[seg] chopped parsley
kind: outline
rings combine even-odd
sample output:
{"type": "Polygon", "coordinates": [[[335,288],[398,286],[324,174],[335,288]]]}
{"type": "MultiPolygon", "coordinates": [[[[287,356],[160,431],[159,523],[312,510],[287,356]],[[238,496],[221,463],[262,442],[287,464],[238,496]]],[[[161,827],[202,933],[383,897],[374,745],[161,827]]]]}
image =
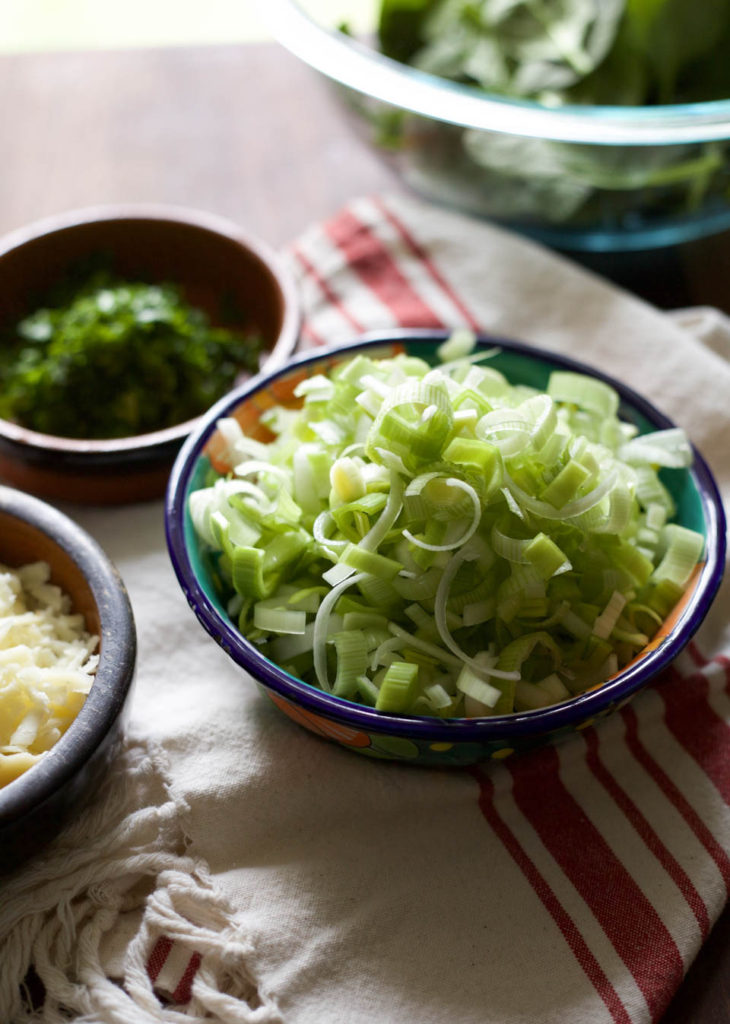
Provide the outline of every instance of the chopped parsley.
{"type": "Polygon", "coordinates": [[[98,271],[62,301],[39,309],[18,322],[3,340],[0,355],[0,416],[31,429],[59,436],[99,439],[136,435],[172,426],[202,413],[234,384],[240,373],[257,371],[264,340],[257,335],[211,325],[206,312],[187,303],[180,288],[171,283],[154,284],[121,280],[106,271],[98,271]]]}

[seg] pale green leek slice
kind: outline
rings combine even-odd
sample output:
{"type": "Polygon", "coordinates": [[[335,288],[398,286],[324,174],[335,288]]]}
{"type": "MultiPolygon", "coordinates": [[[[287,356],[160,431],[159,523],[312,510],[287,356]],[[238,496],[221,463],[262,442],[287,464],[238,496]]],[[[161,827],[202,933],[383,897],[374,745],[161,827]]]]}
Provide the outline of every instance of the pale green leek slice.
{"type": "Polygon", "coordinates": [[[568,371],[554,371],[550,377],[547,393],[553,400],[577,406],[595,414],[602,419],[614,419],[618,410],[618,395],[608,384],[595,378],[568,371]]]}
{"type": "Polygon", "coordinates": [[[279,634],[304,634],[306,626],[306,613],[302,610],[295,610],[283,608],[269,607],[264,603],[259,602],[254,605],[253,623],[255,628],[279,634]]]}
{"type": "Polygon", "coordinates": [[[337,656],[337,669],[336,676],[333,686],[333,693],[337,696],[351,698],[359,687],[359,679],[365,674],[368,663],[368,652],[366,638],[360,630],[345,629],[333,635],[332,640],[335,647],[337,656]]]}
{"type": "Polygon", "coordinates": [[[681,587],[687,582],[701,556],[703,548],[703,538],[693,531],[674,523],[670,523],[665,526],[663,531],[666,548],[661,561],[654,571],[653,578],[659,580],[667,580],[681,587]]]}
{"type": "Polygon", "coordinates": [[[418,664],[401,661],[395,661],[389,667],[381,683],[376,703],[376,709],[387,712],[407,712],[413,704],[418,678],[418,664]]]}

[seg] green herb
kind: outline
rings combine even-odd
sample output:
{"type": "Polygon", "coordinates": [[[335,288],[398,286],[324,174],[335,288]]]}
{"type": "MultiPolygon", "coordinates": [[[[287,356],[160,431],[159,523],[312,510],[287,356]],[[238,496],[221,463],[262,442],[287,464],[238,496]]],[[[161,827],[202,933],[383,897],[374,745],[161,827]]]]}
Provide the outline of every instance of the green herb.
{"type": "Polygon", "coordinates": [[[37,431],[66,437],[111,438],[140,434],[171,426],[200,414],[233,385],[239,373],[256,371],[263,341],[258,337],[211,325],[205,312],[188,304],[177,285],[123,281],[102,270],[91,277],[56,306],[39,309],[19,322],[3,342],[0,358],[0,416],[37,431]]]}

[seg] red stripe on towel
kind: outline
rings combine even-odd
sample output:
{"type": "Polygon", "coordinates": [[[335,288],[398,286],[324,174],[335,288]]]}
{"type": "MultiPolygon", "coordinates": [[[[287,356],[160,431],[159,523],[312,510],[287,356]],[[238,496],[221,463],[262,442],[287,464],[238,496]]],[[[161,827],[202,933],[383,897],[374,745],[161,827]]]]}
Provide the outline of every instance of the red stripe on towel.
{"type": "Polygon", "coordinates": [[[722,666],[726,679],[726,692],[730,691],[730,658],[723,655],[719,655],[712,659],[722,666]]]}
{"type": "Polygon", "coordinates": [[[342,252],[351,268],[363,282],[392,313],[400,327],[439,327],[444,325],[406,278],[392,255],[379,239],[350,210],[346,210],[324,226],[328,235],[342,252]]]}
{"type": "Polygon", "coordinates": [[[694,641],[691,641],[687,647],[687,652],[695,665],[698,667],[703,667],[708,664],[708,660],[699,649],[694,641]]]}
{"type": "Polygon", "coordinates": [[[709,682],[703,672],[697,672],[686,678],[671,666],[665,674],[666,682],[657,692],[665,704],[665,720],[669,729],[682,746],[698,764],[719,791],[726,803],[730,804],[730,726],[712,708],[708,702],[709,682]]]}
{"type": "Polygon", "coordinates": [[[611,1015],[616,1024],[631,1024],[631,1018],[612,985],[575,924],[531,859],[527,856],[514,834],[499,815],[494,803],[494,788],[490,778],[475,769],[469,769],[479,786],[479,807],[486,821],[500,840],[528,881],[559,929],[570,949],[611,1015]]]}
{"type": "Polygon", "coordinates": [[[702,653],[694,642],[689,642],[687,649],[688,653],[693,663],[697,669],[704,670],[718,665],[723,672],[726,679],[726,684],[725,688],[726,692],[730,693],[730,659],[727,655],[718,654],[709,659],[702,653]]]}
{"type": "Polygon", "coordinates": [[[625,867],[560,779],[558,753],[549,745],[531,755],[530,770],[525,771],[523,765],[508,766],[512,773],[514,799],[546,847],[597,919],[617,953],[631,972],[649,1007],[652,1020],[658,1020],[683,977],[683,962],[674,940],[654,908],[625,867]]]}
{"type": "MultiPolygon", "coordinates": [[[[323,277],[309,258],[303,253],[299,247],[295,246],[290,250],[306,273],[310,276],[322,293],[328,304],[334,307],[340,314],[352,327],[355,333],[362,333],[363,327],[332,289],[328,281],[323,277]]],[[[325,340],[315,334],[307,320],[305,327],[316,346],[325,344],[325,340]]]]}
{"type": "Polygon", "coordinates": [[[587,749],[587,764],[595,777],[608,793],[645,844],[671,878],[686,900],[698,923],[703,939],[709,934],[711,924],[706,907],[690,878],[665,845],[633,801],[612,775],[600,759],[598,734],[595,729],[587,729],[583,734],[587,749]]]}
{"type": "Polygon", "coordinates": [[[146,968],[149,978],[153,982],[157,979],[168,957],[173,945],[172,940],[165,936],[160,936],[157,940],[148,958],[146,968]]]}
{"type": "Polygon", "coordinates": [[[724,655],[717,655],[711,658],[707,658],[700,650],[693,640],[687,645],[687,651],[695,666],[700,669],[703,669],[713,665],[719,665],[725,674],[727,680],[728,688],[730,688],[730,658],[724,655]]]}
{"type": "Polygon", "coordinates": [[[202,959],[201,955],[195,951],[191,956],[183,974],[175,990],[172,994],[172,1003],[179,1005],[185,1005],[190,1001],[192,993],[192,985],[202,959]]]}
{"type": "Polygon", "coordinates": [[[730,859],[697,812],[687,800],[676,785],[652,757],[642,743],[638,731],[638,721],[634,710],[628,705],[620,712],[626,724],[626,743],[633,756],[655,782],[685,821],[717,866],[725,883],[726,891],[730,894],[730,859]]]}
{"type": "Polygon", "coordinates": [[[427,252],[414,237],[403,221],[394,214],[380,197],[373,197],[373,204],[382,214],[399,234],[404,242],[411,252],[422,264],[434,282],[441,290],[464,318],[465,322],[472,330],[479,332],[483,329],[455,290],[443,276],[427,252]]]}

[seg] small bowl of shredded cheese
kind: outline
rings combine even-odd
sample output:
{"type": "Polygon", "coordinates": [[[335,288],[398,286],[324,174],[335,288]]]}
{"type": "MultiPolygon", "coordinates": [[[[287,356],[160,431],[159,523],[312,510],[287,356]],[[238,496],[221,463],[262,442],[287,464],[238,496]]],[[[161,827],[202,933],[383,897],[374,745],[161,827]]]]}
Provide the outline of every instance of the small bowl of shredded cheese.
{"type": "Polygon", "coordinates": [[[76,808],[111,756],[121,730],[123,711],[132,686],[136,656],[136,635],[131,606],[123,582],[103,550],[72,520],[42,501],[11,488],[0,486],[0,868],[5,869],[24,860],[54,835],[72,809],[76,808]]]}

